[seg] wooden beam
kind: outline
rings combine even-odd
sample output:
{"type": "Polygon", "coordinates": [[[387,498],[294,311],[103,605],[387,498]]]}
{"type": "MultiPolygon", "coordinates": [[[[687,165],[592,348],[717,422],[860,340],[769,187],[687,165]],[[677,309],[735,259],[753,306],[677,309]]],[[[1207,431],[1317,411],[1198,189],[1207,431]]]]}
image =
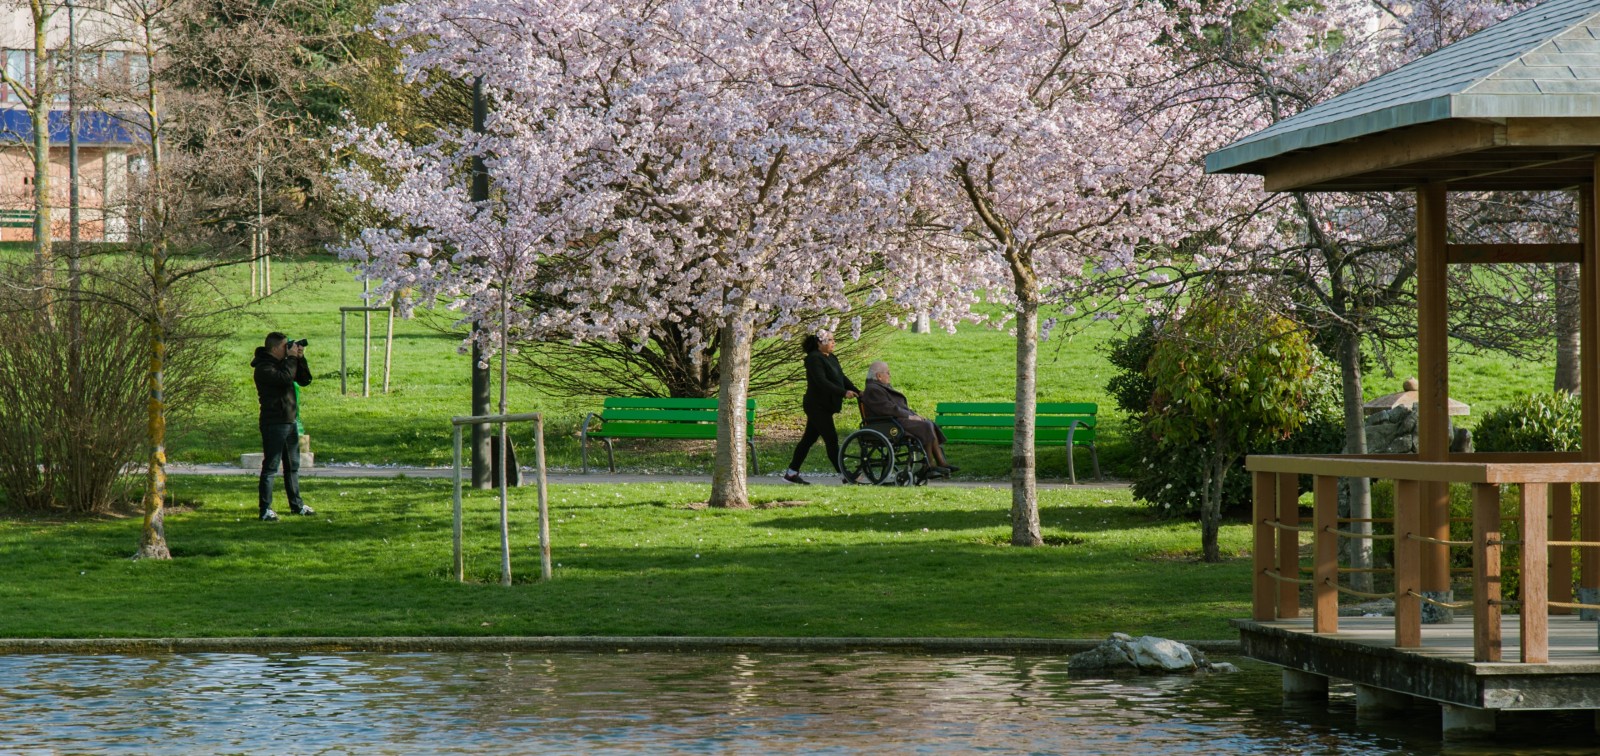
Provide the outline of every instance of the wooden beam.
{"type": "MultiPolygon", "coordinates": [[[[1281,524],[1290,527],[1299,527],[1298,482],[1299,476],[1294,474],[1278,474],[1277,479],[1277,516],[1281,524]]],[[[1278,532],[1278,568],[1280,576],[1297,580],[1300,576],[1299,543],[1300,531],[1281,528],[1278,532]]],[[[1300,583],[1279,581],[1279,588],[1277,616],[1282,620],[1299,617],[1299,603],[1300,583]]]]}
{"type": "MultiPolygon", "coordinates": [[[[1548,484],[1550,512],[1550,541],[1571,541],[1573,527],[1573,487],[1571,483],[1548,484]]],[[[1574,549],[1569,547],[1554,549],[1550,556],[1550,601],[1561,603],[1572,603],[1573,597],[1574,561],[1573,557],[1574,549]]],[[[1552,607],[1549,613],[1562,615],[1569,614],[1573,611],[1565,607],[1552,607]]]]}
{"type": "Polygon", "coordinates": [[[1327,476],[1315,476],[1314,481],[1314,552],[1313,629],[1319,633],[1336,633],[1338,629],[1338,535],[1334,531],[1337,525],[1338,507],[1337,492],[1338,478],[1327,476]]]}
{"type": "MultiPolygon", "coordinates": [[[[1600,246],[1596,204],[1600,200],[1593,180],[1580,189],[1580,237],[1585,251],[1579,275],[1580,297],[1580,406],[1582,450],[1584,461],[1600,461],[1600,246]]],[[[1600,541],[1600,484],[1586,481],[1580,488],[1580,540],[1600,541]]],[[[1586,549],[1580,561],[1580,588],[1600,589],[1600,551],[1586,549]]],[[[1592,176],[1600,176],[1600,156],[1596,156],[1592,176]]]]}
{"type": "Polygon", "coordinates": [[[1521,534],[1520,567],[1521,662],[1526,663],[1548,663],[1548,511],[1545,496],[1547,487],[1535,484],[1521,486],[1521,534]]]}
{"type": "Polygon", "coordinates": [[[1413,534],[1421,534],[1421,484],[1414,481],[1396,480],[1394,484],[1395,508],[1394,577],[1395,583],[1395,645],[1401,648],[1418,647],[1421,643],[1421,622],[1420,601],[1415,594],[1421,591],[1421,543],[1410,538],[1413,534]]]}
{"type": "Polygon", "coordinates": [[[1247,469],[1253,472],[1287,473],[1462,483],[1518,483],[1527,482],[1550,483],[1567,482],[1600,483],[1600,463],[1576,462],[1465,462],[1457,461],[1433,462],[1414,459],[1406,460],[1368,459],[1358,455],[1252,455],[1247,458],[1247,469]]]}
{"type": "Polygon", "coordinates": [[[1501,616],[1502,608],[1499,602],[1502,596],[1501,568],[1500,486],[1489,484],[1473,484],[1473,492],[1474,648],[1474,662],[1497,662],[1501,660],[1502,648],[1501,616]]]}
{"type": "Polygon", "coordinates": [[[1581,263],[1583,258],[1583,244],[1452,244],[1446,246],[1447,264],[1484,264],[1507,263],[1519,264],[1538,263],[1581,263]]]}
{"type": "Polygon", "coordinates": [[[1252,563],[1253,569],[1252,618],[1257,621],[1270,621],[1276,619],[1276,582],[1268,574],[1275,566],[1275,544],[1274,529],[1270,523],[1276,519],[1277,476],[1271,473],[1255,472],[1253,476],[1253,521],[1254,531],[1252,563]]]}
{"type": "Polygon", "coordinates": [[[1548,118],[1507,118],[1502,132],[1507,146],[1530,147],[1567,147],[1590,148],[1600,147],[1600,141],[1596,135],[1600,133],[1600,118],[1583,118],[1552,117],[1548,118]]]}
{"type": "Polygon", "coordinates": [[[1469,121],[1450,120],[1403,128],[1339,145],[1339,149],[1323,149],[1285,155],[1263,169],[1264,187],[1269,192],[1289,191],[1346,177],[1500,146],[1506,143],[1505,126],[1469,121]]]}
{"type": "MultiPolygon", "coordinates": [[[[1448,375],[1448,304],[1446,248],[1447,232],[1447,191],[1442,183],[1429,183],[1417,191],[1418,339],[1419,384],[1418,393],[1418,453],[1421,460],[1444,461],[1449,454],[1448,375]]],[[[1422,485],[1422,533],[1436,539],[1449,540],[1449,494],[1447,484],[1429,482],[1422,485]]],[[[1448,548],[1430,543],[1422,549],[1422,590],[1439,593],[1450,590],[1448,548]]]]}

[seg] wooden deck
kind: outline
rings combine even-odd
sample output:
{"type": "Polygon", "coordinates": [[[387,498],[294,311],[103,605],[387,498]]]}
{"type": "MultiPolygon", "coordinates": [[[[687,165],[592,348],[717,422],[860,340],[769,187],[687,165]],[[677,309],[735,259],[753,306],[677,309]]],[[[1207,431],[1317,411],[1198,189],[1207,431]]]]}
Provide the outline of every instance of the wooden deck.
{"type": "MultiPolygon", "coordinates": [[[[1453,624],[1423,626],[1421,647],[1397,648],[1394,617],[1340,618],[1337,633],[1314,633],[1311,617],[1269,621],[1235,620],[1246,656],[1298,672],[1319,675],[1461,707],[1492,710],[1600,710],[1600,625],[1571,616],[1550,616],[1549,621],[1549,662],[1529,665],[1516,661],[1474,662],[1473,619],[1459,616],[1453,624]]],[[[1505,657],[1515,658],[1520,641],[1518,622],[1506,622],[1505,657]]]]}

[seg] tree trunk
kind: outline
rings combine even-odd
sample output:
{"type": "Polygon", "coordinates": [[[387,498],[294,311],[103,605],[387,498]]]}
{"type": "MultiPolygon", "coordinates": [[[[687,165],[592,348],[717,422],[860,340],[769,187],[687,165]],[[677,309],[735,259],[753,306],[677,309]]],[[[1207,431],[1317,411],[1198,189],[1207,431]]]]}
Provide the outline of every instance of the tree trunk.
{"type": "Polygon", "coordinates": [[[719,394],[718,425],[712,487],[708,506],[736,509],[750,508],[747,480],[747,412],[746,408],[754,335],[746,307],[742,303],[728,318],[721,330],[719,352],[719,394]]]}
{"type": "Polygon", "coordinates": [[[34,0],[31,4],[34,36],[34,67],[33,97],[30,116],[34,157],[33,194],[35,215],[33,228],[34,238],[35,263],[40,284],[40,303],[48,318],[52,308],[53,292],[53,256],[50,229],[51,218],[50,175],[50,144],[49,113],[54,98],[50,78],[52,68],[47,40],[47,33],[51,12],[43,0],[34,0]]]}
{"type": "Polygon", "coordinates": [[[1012,491],[1012,546],[1036,546],[1043,545],[1037,499],[1035,437],[1037,347],[1039,335],[1038,300],[1035,287],[1018,285],[1014,440],[1011,471],[1012,491]]]}
{"type": "MultiPolygon", "coordinates": [[[[1342,332],[1338,350],[1342,389],[1342,402],[1345,437],[1344,454],[1363,454],[1367,452],[1364,421],[1364,410],[1359,333],[1353,329],[1347,329],[1342,332]]],[[[1346,478],[1349,495],[1349,516],[1355,521],[1349,524],[1351,531],[1357,533],[1370,533],[1371,503],[1370,478],[1346,478]]],[[[1351,568],[1363,569],[1372,567],[1372,542],[1369,538],[1350,538],[1346,547],[1351,568]]],[[[1350,576],[1351,586],[1356,590],[1372,592],[1372,574],[1367,572],[1353,572],[1350,576]]]]}
{"type": "Polygon", "coordinates": [[[1556,342],[1556,364],[1554,380],[1554,390],[1576,394],[1580,387],[1579,353],[1580,349],[1580,306],[1578,288],[1578,266],[1569,263],[1555,265],[1556,289],[1556,307],[1555,320],[1556,342]]]}
{"type": "Polygon", "coordinates": [[[1214,454],[1210,466],[1204,474],[1201,513],[1202,545],[1202,558],[1205,563],[1216,563],[1222,561],[1219,544],[1219,535],[1221,519],[1221,503],[1224,495],[1225,477],[1234,460],[1228,455],[1214,454]]]}
{"type": "Polygon", "coordinates": [[[153,311],[149,327],[150,355],[147,382],[149,392],[148,407],[147,443],[149,450],[147,480],[144,498],[144,519],[137,559],[171,559],[164,531],[164,503],[166,485],[164,371],[166,344],[166,292],[165,251],[162,244],[155,244],[152,250],[153,311]]]}

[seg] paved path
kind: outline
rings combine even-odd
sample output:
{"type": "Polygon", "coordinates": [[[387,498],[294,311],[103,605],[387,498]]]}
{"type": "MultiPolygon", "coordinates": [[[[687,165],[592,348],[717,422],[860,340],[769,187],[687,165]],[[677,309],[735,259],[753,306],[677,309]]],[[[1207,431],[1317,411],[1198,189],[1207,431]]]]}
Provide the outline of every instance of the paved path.
{"type": "MultiPolygon", "coordinates": [[[[611,473],[598,471],[585,474],[568,470],[547,473],[547,482],[560,485],[675,482],[710,484],[710,474],[642,473],[611,473]]],[[[439,468],[384,466],[335,465],[301,468],[301,477],[365,478],[378,477],[451,478],[452,468],[439,468]]],[[[242,468],[236,465],[196,465],[168,464],[167,473],[174,475],[256,475],[258,470],[242,468]]],[[[1060,480],[1039,480],[1039,489],[1100,488],[1127,488],[1128,482],[1115,480],[1097,481],[1083,478],[1076,487],[1060,480]]],[[[1009,480],[968,480],[959,478],[953,480],[937,481],[931,485],[970,488],[1010,488],[1009,480]]],[[[778,473],[749,477],[750,484],[784,484],[778,473]]],[[[843,485],[836,476],[815,474],[807,477],[815,485],[843,485]]],[[[531,483],[531,471],[525,469],[525,479],[531,483]]]]}

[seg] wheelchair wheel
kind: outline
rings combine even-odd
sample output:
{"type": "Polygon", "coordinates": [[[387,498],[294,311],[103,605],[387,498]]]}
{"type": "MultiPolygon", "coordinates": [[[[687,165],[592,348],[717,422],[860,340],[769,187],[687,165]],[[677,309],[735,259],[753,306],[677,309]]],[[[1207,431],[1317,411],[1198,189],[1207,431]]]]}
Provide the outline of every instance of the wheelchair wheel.
{"type": "Polygon", "coordinates": [[[899,485],[908,485],[919,486],[927,484],[928,479],[924,473],[930,464],[928,456],[920,441],[913,437],[906,437],[897,451],[896,467],[906,479],[903,483],[898,481],[899,485]]]}
{"type": "Polygon", "coordinates": [[[873,429],[861,429],[849,435],[840,446],[840,466],[845,475],[877,485],[892,479],[895,471],[896,453],[893,445],[887,436],[873,429]]]}

